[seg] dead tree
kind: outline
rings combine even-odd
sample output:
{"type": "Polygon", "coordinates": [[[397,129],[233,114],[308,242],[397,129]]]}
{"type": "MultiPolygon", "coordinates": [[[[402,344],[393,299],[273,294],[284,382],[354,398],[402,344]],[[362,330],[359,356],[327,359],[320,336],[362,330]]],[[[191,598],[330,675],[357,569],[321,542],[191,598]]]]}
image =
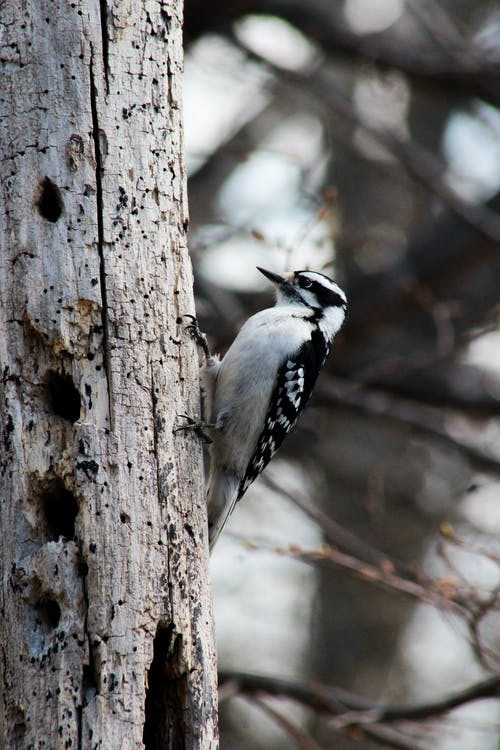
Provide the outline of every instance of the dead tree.
{"type": "Polygon", "coordinates": [[[192,278],[186,247],[187,211],[182,143],[180,80],[182,61],[180,0],[167,3],[28,0],[7,0],[2,8],[0,119],[0,236],[1,486],[0,527],[2,590],[0,632],[3,693],[1,742],[10,749],[41,748],[213,748],[217,747],[215,655],[207,569],[207,546],[201,447],[189,435],[173,433],[177,413],[196,411],[198,400],[196,349],[183,330],[182,315],[193,311],[192,278]]]}

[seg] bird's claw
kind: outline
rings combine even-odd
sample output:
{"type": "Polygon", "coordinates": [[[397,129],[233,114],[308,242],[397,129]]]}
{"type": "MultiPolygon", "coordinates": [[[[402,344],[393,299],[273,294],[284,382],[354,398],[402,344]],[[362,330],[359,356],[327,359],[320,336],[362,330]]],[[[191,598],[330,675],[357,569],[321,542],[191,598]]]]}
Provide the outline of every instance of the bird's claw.
{"type": "Polygon", "coordinates": [[[183,317],[191,319],[191,323],[185,326],[186,330],[190,333],[195,342],[202,348],[206,357],[210,357],[210,352],[208,344],[208,340],[206,335],[199,327],[197,319],[194,315],[190,314],[185,314],[183,317]]]}
{"type": "Polygon", "coordinates": [[[207,434],[206,429],[212,426],[200,420],[195,419],[185,414],[179,414],[178,417],[187,420],[187,424],[178,426],[174,429],[174,433],[186,430],[191,430],[197,434],[202,439],[204,443],[209,444],[213,442],[210,436],[207,434]]]}

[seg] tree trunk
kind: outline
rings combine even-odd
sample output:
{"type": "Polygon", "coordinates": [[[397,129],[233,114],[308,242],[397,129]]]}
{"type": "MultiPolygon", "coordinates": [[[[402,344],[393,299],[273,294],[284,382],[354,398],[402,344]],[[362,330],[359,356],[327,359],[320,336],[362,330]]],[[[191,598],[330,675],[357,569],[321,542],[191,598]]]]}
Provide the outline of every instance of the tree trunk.
{"type": "Polygon", "coordinates": [[[2,201],[0,240],[1,488],[0,528],[2,588],[0,619],[0,666],[3,682],[2,731],[5,748],[179,749],[217,747],[215,654],[207,568],[208,557],[201,448],[192,435],[172,433],[179,414],[198,410],[198,367],[196,349],[183,330],[181,315],[193,311],[191,271],[186,249],[187,213],[181,127],[181,1],[66,2],[62,0],[5,0],[1,10],[0,179],[2,201]]]}

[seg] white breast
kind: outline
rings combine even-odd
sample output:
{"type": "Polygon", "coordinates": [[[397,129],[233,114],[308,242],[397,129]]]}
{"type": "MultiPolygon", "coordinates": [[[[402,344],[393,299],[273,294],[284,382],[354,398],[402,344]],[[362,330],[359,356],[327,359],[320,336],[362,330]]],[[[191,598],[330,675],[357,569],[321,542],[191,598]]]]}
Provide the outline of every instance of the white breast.
{"type": "Polygon", "coordinates": [[[274,385],[278,369],[287,358],[295,353],[312,332],[312,324],[304,318],[304,307],[287,305],[284,309],[277,307],[261,311],[247,320],[222,361],[218,372],[211,419],[224,425],[223,429],[215,431],[213,448],[219,455],[219,462],[224,463],[225,459],[237,460],[238,466],[231,467],[239,471],[245,470],[263,426],[269,401],[274,385]]]}

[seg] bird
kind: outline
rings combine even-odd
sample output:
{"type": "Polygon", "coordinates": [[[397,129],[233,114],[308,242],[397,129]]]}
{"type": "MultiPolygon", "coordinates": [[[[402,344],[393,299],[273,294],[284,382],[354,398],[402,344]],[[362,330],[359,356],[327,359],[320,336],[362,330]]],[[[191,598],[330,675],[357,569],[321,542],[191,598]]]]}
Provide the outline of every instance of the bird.
{"type": "Polygon", "coordinates": [[[205,337],[199,330],[195,318],[189,327],[205,351],[206,359],[201,375],[205,422],[189,419],[190,425],[209,433],[210,466],[207,487],[207,508],[209,543],[211,551],[231,513],[250,485],[265,468],[292,428],[309,400],[319,373],[330,351],[333,340],[343,324],[347,309],[346,295],[336,282],[320,272],[303,270],[279,274],[257,266],[258,271],[274,285],[276,294],[275,305],[256,313],[247,319],[223,358],[210,354],[205,337]]]}

